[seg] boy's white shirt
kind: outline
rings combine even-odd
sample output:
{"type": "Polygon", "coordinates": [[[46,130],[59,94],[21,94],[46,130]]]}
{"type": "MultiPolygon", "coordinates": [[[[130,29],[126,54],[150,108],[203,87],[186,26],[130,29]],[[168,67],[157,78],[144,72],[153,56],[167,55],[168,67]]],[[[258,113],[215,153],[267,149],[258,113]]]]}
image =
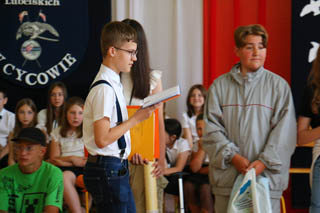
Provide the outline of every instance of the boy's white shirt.
{"type": "Polygon", "coordinates": [[[5,147],[7,143],[9,133],[12,131],[15,125],[15,114],[9,111],[4,108],[0,111],[0,116],[2,117],[0,120],[0,147],[5,147]]]}
{"type": "MultiPolygon", "coordinates": [[[[128,120],[128,116],[125,99],[123,93],[123,88],[121,83],[119,74],[107,67],[101,64],[100,69],[93,82],[93,83],[99,80],[106,80],[111,84],[113,88],[106,84],[102,84],[98,85],[91,89],[86,99],[84,109],[83,132],[83,138],[86,148],[91,155],[99,155],[119,157],[120,152],[117,141],[115,141],[108,145],[103,148],[98,148],[95,143],[94,138],[93,123],[107,116],[110,120],[110,129],[116,126],[118,119],[117,120],[116,102],[115,95],[116,93],[119,102],[122,114],[123,121],[128,120]]],[[[130,131],[127,131],[124,136],[126,141],[126,148],[124,156],[125,160],[129,155],[131,150],[130,135],[130,131]]]]}
{"type": "Polygon", "coordinates": [[[167,147],[166,146],[166,151],[168,158],[169,158],[171,167],[174,166],[175,166],[178,156],[180,153],[188,151],[191,151],[191,149],[187,140],[181,137],[175,141],[173,147],[171,149],[167,147]]]}

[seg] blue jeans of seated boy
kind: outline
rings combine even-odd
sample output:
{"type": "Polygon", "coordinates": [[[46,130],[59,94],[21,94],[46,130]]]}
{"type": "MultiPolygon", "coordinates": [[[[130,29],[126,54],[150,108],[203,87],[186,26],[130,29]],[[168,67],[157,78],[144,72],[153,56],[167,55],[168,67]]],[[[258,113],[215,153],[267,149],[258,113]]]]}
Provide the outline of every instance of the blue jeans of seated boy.
{"type": "Polygon", "coordinates": [[[97,211],[99,213],[105,212],[116,213],[135,213],[136,211],[133,195],[130,187],[129,182],[128,161],[124,160],[121,164],[120,159],[113,157],[104,158],[98,163],[87,162],[84,171],[84,182],[87,189],[90,194],[91,194],[96,205],[97,211]]]}
{"type": "Polygon", "coordinates": [[[315,162],[312,175],[312,183],[311,196],[311,200],[310,213],[316,213],[320,212],[320,158],[319,156],[315,162]]]}

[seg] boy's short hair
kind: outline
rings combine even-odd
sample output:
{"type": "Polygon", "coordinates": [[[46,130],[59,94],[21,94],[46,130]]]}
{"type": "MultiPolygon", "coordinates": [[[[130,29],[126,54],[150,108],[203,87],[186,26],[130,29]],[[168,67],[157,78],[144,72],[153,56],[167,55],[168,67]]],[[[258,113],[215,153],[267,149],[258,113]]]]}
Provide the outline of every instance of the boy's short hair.
{"type": "Polygon", "coordinates": [[[137,38],[136,31],[129,25],[125,23],[117,21],[113,21],[104,25],[104,26],[101,33],[100,44],[101,49],[102,57],[106,57],[109,48],[113,46],[118,48],[121,47],[124,42],[127,42],[132,41],[137,43],[137,38]]]}
{"type": "Polygon", "coordinates": [[[196,117],[196,121],[199,121],[203,120],[203,113],[201,113],[196,117]]]}
{"type": "Polygon", "coordinates": [[[234,37],[236,46],[238,48],[244,47],[246,44],[245,40],[248,35],[252,35],[261,36],[263,45],[266,49],[268,41],[268,34],[265,28],[261,25],[257,24],[252,24],[254,25],[241,26],[236,29],[234,33],[234,37]]]}
{"type": "Polygon", "coordinates": [[[165,126],[165,130],[170,136],[175,135],[177,140],[180,136],[182,131],[182,128],[180,122],[178,120],[170,118],[171,119],[166,119],[164,120],[165,126]]]}
{"type": "Polygon", "coordinates": [[[7,90],[5,88],[1,87],[0,88],[0,93],[4,94],[3,95],[3,98],[7,98],[7,90]]]}

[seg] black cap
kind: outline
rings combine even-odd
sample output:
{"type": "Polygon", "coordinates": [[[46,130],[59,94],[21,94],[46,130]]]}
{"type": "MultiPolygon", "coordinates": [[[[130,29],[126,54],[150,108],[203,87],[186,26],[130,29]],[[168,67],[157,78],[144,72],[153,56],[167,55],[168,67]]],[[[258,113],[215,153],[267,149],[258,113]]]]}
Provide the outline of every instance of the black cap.
{"type": "Polygon", "coordinates": [[[31,142],[37,144],[39,144],[43,146],[46,146],[46,137],[43,132],[39,129],[34,127],[27,127],[29,128],[25,128],[21,129],[21,130],[16,138],[13,138],[12,141],[14,141],[18,143],[22,141],[22,140],[25,141],[31,142]]]}

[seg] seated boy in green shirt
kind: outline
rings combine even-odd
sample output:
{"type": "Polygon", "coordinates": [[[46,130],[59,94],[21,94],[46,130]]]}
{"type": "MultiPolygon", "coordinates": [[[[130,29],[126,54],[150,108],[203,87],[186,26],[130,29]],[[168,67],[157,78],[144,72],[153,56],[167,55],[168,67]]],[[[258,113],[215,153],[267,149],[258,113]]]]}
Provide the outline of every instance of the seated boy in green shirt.
{"type": "Polygon", "coordinates": [[[0,170],[0,213],[5,212],[58,212],[62,210],[63,192],[63,177],[60,169],[42,160],[46,151],[46,139],[41,130],[32,127],[22,129],[16,138],[13,139],[16,143],[15,149],[18,163],[0,170]]]}

